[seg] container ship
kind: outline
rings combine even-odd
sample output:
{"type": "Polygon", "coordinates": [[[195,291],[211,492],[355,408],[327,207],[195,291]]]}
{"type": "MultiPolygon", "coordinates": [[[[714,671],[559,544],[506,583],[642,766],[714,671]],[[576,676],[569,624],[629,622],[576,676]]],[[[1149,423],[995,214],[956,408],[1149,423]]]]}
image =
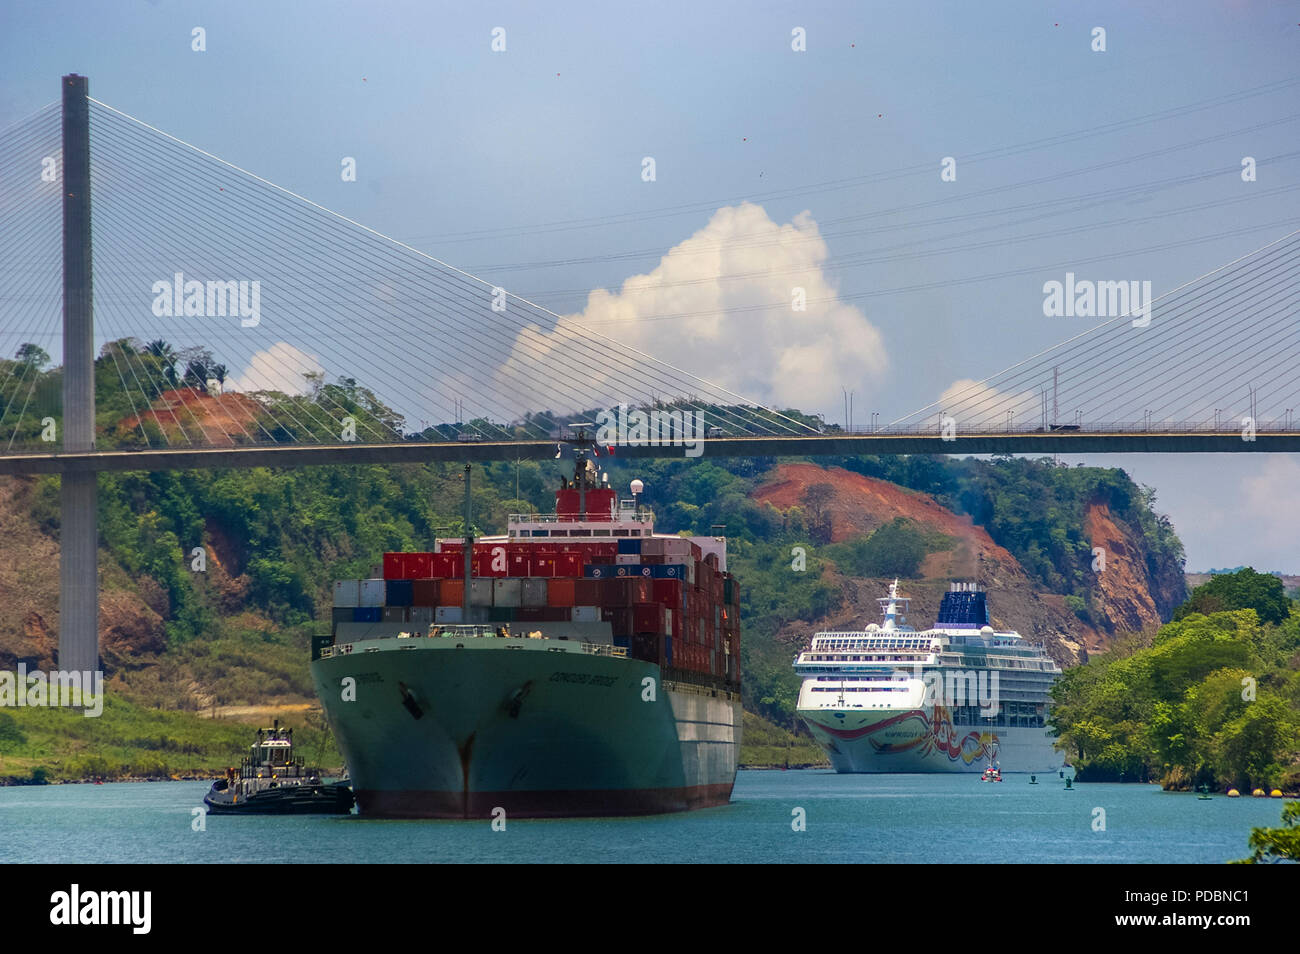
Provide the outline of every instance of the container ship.
{"type": "Polygon", "coordinates": [[[996,632],[990,624],[986,592],[969,583],[954,583],[944,596],[934,628],[918,632],[905,624],[909,600],[899,595],[897,579],[879,602],[883,620],[859,632],[819,632],[795,661],[795,671],[804,677],[796,709],[838,773],[900,773],[979,772],[993,765],[1009,772],[1059,772],[1065,763],[1047,723],[1051,686],[1062,672],[1041,647],[1028,644],[1015,632],[996,632]]]}
{"type": "Polygon", "coordinates": [[[380,817],[479,818],[599,816],[673,812],[727,804],[735,781],[741,737],[739,589],[726,568],[726,538],[656,534],[653,513],[639,503],[641,481],[632,482],[633,497],[622,499],[581,455],[572,481],[562,479],[553,515],[510,515],[506,534],[475,539],[439,539],[431,552],[386,553],[375,579],[336,581],[331,635],[314,639],[311,671],[315,687],[347,764],[360,814],[380,817]]]}

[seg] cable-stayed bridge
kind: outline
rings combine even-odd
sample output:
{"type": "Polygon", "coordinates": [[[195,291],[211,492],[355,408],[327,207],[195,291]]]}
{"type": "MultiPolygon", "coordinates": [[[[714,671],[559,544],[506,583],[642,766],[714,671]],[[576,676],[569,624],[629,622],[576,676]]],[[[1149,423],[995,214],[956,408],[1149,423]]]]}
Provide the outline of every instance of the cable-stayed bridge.
{"type": "MultiPolygon", "coordinates": [[[[95,658],[95,471],[555,457],[570,421],[593,421],[589,436],[621,457],[680,455],[755,456],[884,453],[1255,452],[1300,450],[1294,410],[1300,396],[1300,232],[1290,232],[1152,299],[1120,282],[1089,290],[1115,316],[993,374],[952,387],[939,401],[890,422],[854,430],[763,405],[694,371],[668,363],[345,217],[90,97],[85,77],[64,76],[61,101],[4,130],[0,142],[0,355],[0,409],[0,473],[61,473],[63,510],[61,666],[92,669],[95,658]],[[331,383],[326,369],[347,371],[331,383]]],[[[1075,288],[1061,289],[1065,308],[1075,305],[1075,288]]]]}

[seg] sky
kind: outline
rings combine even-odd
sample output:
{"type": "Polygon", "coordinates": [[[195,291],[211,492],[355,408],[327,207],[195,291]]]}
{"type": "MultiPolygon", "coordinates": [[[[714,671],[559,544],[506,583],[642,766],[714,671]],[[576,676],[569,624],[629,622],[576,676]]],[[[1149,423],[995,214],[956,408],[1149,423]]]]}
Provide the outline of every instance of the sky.
{"type": "MultiPolygon", "coordinates": [[[[1095,280],[1149,280],[1158,295],[1300,227],[1300,85],[1300,16],[1294,3],[1257,2],[912,4],[808,3],[601,3],[67,2],[0,6],[0,130],[57,99],[61,74],[89,75],[91,96],[370,227],[692,373],[772,406],[793,406],[843,424],[845,392],[853,392],[854,424],[894,420],[930,403],[957,381],[978,381],[1082,329],[1081,319],[1044,316],[1044,283],[1072,273],[1095,280]],[[339,175],[344,156],[356,160],[355,182],[339,175]],[[1241,162],[1256,159],[1256,181],[1242,181],[1241,162]],[[808,301],[802,312],[789,306],[796,287],[808,301]]],[[[1292,455],[1094,455],[1069,461],[1119,467],[1154,490],[1186,546],[1189,570],[1242,565],[1300,573],[1300,465],[1292,455]]],[[[253,379],[261,362],[293,354],[330,376],[350,371],[288,339],[234,367],[234,381],[253,379]]],[[[1280,417],[1289,403],[1285,377],[1264,383],[1260,417],[1280,417]]]]}

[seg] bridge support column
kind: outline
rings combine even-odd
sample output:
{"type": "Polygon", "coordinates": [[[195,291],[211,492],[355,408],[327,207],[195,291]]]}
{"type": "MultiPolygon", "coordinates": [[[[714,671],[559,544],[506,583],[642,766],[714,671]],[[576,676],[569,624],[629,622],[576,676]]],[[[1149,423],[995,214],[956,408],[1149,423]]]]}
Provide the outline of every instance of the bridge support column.
{"type": "MultiPolygon", "coordinates": [[[[88,79],[73,73],[62,78],[63,222],[63,396],[62,447],[65,452],[93,451],[95,413],[88,79]]],[[[98,669],[97,477],[95,473],[65,473],[61,479],[60,631],[58,668],[66,671],[98,669]]]]}

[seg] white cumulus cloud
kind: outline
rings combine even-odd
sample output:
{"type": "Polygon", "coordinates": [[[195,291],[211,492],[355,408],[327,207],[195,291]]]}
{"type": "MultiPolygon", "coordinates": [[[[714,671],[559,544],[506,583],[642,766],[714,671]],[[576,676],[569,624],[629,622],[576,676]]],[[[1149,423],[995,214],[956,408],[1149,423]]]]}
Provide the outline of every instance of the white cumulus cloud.
{"type": "Polygon", "coordinates": [[[278,391],[288,394],[303,394],[310,390],[304,375],[308,373],[323,373],[325,369],[316,356],[303,351],[284,341],[279,341],[267,349],[255,352],[251,357],[248,367],[232,382],[228,382],[226,390],[234,390],[242,392],[265,391],[278,391]]]}
{"type": "MultiPolygon", "coordinates": [[[[550,331],[532,325],[521,330],[497,381],[504,388],[530,365],[577,353],[578,342],[591,340],[582,326],[752,400],[773,406],[812,409],[838,406],[842,385],[868,387],[883,375],[888,363],[881,335],[858,308],[841,301],[822,268],[829,251],[812,216],[806,211],[780,226],[757,204],[720,208],[703,228],[668,251],[652,272],[627,278],[618,291],[591,291],[584,311],[564,318],[550,331]],[[791,308],[800,288],[807,310],[791,308]],[[657,316],[682,314],[693,316],[663,319],[657,316]]],[[[620,371],[616,362],[585,361],[580,390],[595,395],[618,395],[620,371]]],[[[573,406],[559,391],[544,398],[553,406],[573,406]]]]}

